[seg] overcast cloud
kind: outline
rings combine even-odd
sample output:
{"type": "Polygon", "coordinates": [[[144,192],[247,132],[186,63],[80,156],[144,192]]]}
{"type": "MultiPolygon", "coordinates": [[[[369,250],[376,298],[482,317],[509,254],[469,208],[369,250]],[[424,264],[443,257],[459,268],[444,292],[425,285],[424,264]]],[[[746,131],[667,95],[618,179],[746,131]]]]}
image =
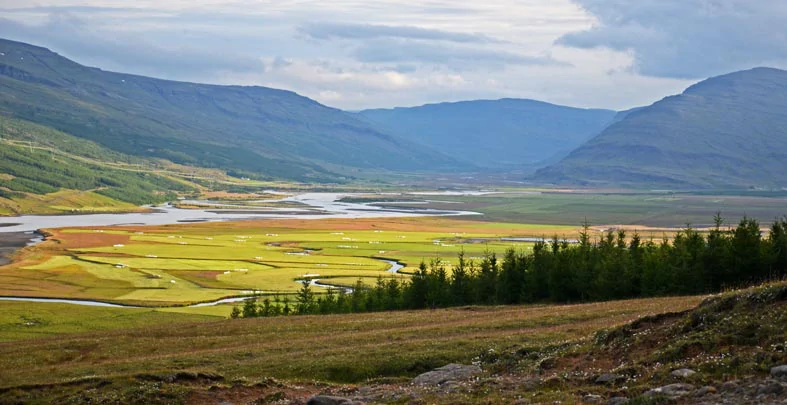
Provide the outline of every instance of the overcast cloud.
{"type": "Polygon", "coordinates": [[[680,78],[700,78],[763,65],[785,66],[787,59],[787,1],[772,0],[575,0],[590,14],[597,18],[598,22],[588,29],[567,34],[558,39],[557,44],[588,49],[606,47],[620,51],[631,51],[635,57],[631,67],[639,73],[654,76],[680,78]]]}
{"type": "Polygon", "coordinates": [[[331,0],[213,0],[209,3],[189,0],[37,0],[32,7],[28,0],[0,0],[0,37],[23,41],[49,48],[80,63],[105,69],[172,79],[222,84],[261,85],[289,89],[336,107],[354,109],[480,98],[523,97],[570,105],[622,109],[649,103],[681,91],[696,80],[717,74],[760,65],[787,67],[787,2],[766,0],[501,0],[469,3],[444,0],[331,0]]]}

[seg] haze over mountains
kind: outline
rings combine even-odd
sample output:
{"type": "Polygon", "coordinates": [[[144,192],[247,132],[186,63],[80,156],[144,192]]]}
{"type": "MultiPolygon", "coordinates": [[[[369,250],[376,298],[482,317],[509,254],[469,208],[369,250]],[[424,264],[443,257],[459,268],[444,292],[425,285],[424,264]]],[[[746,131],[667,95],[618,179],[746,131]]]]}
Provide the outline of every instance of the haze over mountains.
{"type": "Polygon", "coordinates": [[[760,68],[708,79],[687,89],[683,94],[666,98],[650,106],[618,112],[600,109],[581,109],[522,99],[482,100],[424,105],[419,107],[369,110],[351,113],[331,108],[291,92],[261,87],[222,86],[177,82],[111,72],[82,66],[44,48],[0,39],[0,113],[9,119],[41,125],[84,139],[128,156],[161,158],[188,165],[220,168],[235,175],[308,181],[335,181],[356,173],[514,171],[540,170],[528,181],[560,185],[689,188],[786,187],[787,179],[787,71],[760,68]]]}
{"type": "Polygon", "coordinates": [[[558,163],[539,171],[533,178],[537,182],[579,185],[657,186],[673,188],[787,187],[787,71],[768,68],[757,68],[708,79],[688,88],[684,93],[666,98],[648,107],[632,111],[558,163]]]}
{"type": "Polygon", "coordinates": [[[447,153],[456,158],[482,167],[491,168],[541,167],[566,155],[606,127],[616,115],[616,111],[597,109],[583,109],[561,106],[528,99],[502,99],[433,104],[409,108],[379,109],[360,111],[360,115],[401,137],[447,153]]]}

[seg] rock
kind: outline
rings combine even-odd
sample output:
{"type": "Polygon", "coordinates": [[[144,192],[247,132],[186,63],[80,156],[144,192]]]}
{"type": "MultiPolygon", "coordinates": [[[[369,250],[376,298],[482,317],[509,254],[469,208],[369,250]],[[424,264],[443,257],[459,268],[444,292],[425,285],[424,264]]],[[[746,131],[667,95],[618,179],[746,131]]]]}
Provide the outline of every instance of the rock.
{"type": "Polygon", "coordinates": [[[470,378],[482,371],[480,367],[475,365],[448,364],[447,365],[422,374],[413,379],[413,384],[420,385],[439,385],[449,381],[465,380],[470,378]]]}
{"type": "Polygon", "coordinates": [[[628,398],[624,397],[612,397],[614,398],[610,398],[607,402],[607,405],[621,405],[625,404],[629,401],[628,398]]]}
{"type": "Polygon", "coordinates": [[[695,393],[695,396],[700,397],[710,394],[716,393],[717,391],[716,387],[710,386],[706,386],[701,388],[695,393]]]}
{"type": "Polygon", "coordinates": [[[730,381],[723,383],[719,389],[723,392],[738,392],[742,390],[739,385],[737,381],[730,381]]]}
{"type": "Polygon", "coordinates": [[[609,384],[625,380],[625,377],[621,375],[610,373],[604,373],[595,379],[595,383],[600,384],[609,384]]]}
{"type": "Polygon", "coordinates": [[[600,395],[592,394],[588,394],[583,397],[583,402],[589,404],[599,404],[602,402],[602,398],[600,395]]]}
{"type": "Polygon", "coordinates": [[[777,382],[773,381],[766,381],[766,383],[758,387],[757,392],[758,395],[776,395],[781,394],[784,390],[783,386],[777,382]]]}
{"type": "Polygon", "coordinates": [[[317,395],[312,397],[307,401],[307,405],[359,405],[363,403],[347,398],[339,397],[323,395],[317,395]]]}
{"type": "Polygon", "coordinates": [[[780,365],[782,366],[778,366],[771,368],[770,373],[772,378],[774,378],[784,382],[787,382],[787,365],[780,365]]]}
{"type": "Polygon", "coordinates": [[[653,389],[649,390],[644,394],[646,397],[650,397],[660,395],[664,395],[670,397],[678,397],[687,395],[694,391],[695,387],[691,384],[679,383],[671,384],[653,389]]]}
{"type": "Polygon", "coordinates": [[[697,373],[695,371],[690,369],[685,368],[683,369],[678,369],[671,372],[670,375],[674,377],[681,378],[687,378],[697,373]]]}

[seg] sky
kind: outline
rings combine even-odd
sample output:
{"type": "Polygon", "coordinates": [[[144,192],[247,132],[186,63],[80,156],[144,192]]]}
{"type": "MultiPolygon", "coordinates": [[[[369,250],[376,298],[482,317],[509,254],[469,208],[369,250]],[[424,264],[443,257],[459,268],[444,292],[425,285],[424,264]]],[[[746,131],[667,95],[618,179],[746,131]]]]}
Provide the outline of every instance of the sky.
{"type": "Polygon", "coordinates": [[[41,45],[80,63],[109,70],[176,80],[218,84],[257,85],[291,90],[334,107],[352,110],[475,99],[528,98],[579,107],[623,109],[650,104],[707,77],[758,66],[787,68],[787,0],[495,0],[473,1],[443,0],[135,0],[0,0],[0,37],[41,45]]]}

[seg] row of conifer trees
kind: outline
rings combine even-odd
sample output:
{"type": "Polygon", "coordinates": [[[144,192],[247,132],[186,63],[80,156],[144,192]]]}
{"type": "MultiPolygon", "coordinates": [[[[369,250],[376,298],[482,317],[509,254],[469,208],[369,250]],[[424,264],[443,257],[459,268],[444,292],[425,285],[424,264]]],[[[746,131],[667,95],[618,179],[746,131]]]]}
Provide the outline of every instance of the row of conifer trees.
{"type": "Polygon", "coordinates": [[[783,278],[787,275],[787,217],[775,221],[765,237],[757,220],[744,217],[736,227],[723,228],[721,216],[716,215],[714,227],[708,232],[700,232],[689,226],[677,233],[673,239],[645,240],[635,233],[629,237],[624,230],[608,231],[596,240],[591,237],[588,225],[584,226],[577,244],[556,238],[535,243],[532,252],[519,252],[510,248],[501,259],[491,253],[476,261],[467,259],[462,252],[450,272],[438,258],[422,265],[410,278],[380,278],[374,286],[367,286],[358,281],[351,290],[330,289],[327,294],[315,294],[307,279],[295,298],[265,297],[249,300],[233,311],[233,317],[249,317],[300,314],[321,314],[430,308],[470,305],[502,305],[528,303],[571,303],[645,297],[707,293],[783,278]]]}

